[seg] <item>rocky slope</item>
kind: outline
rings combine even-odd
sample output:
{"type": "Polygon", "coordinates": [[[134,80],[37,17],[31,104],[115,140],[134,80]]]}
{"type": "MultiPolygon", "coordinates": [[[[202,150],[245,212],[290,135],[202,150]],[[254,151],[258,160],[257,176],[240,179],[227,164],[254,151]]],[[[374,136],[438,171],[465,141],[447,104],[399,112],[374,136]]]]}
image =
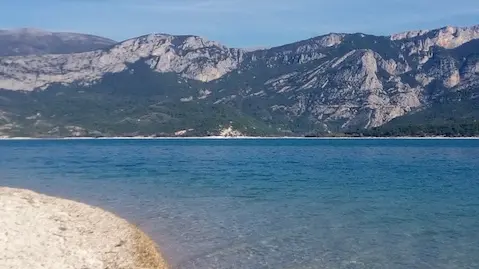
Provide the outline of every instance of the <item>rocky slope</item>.
{"type": "Polygon", "coordinates": [[[74,33],[62,33],[50,32],[36,29],[26,28],[20,28],[22,29],[4,30],[0,30],[0,56],[13,56],[30,55],[53,54],[69,53],[82,52],[105,48],[106,48],[116,43],[115,41],[105,38],[91,35],[74,33]]]}
{"type": "Polygon", "coordinates": [[[31,90],[39,88],[43,89],[54,83],[70,84],[75,82],[84,85],[88,85],[100,79],[107,73],[118,73],[126,70],[128,65],[140,61],[148,64],[152,70],[164,73],[168,72],[181,73],[184,77],[202,81],[207,81],[216,79],[237,68],[238,64],[242,58],[243,54],[241,50],[227,48],[217,43],[193,36],[174,36],[159,34],[154,34],[125,41],[114,46],[107,50],[99,50],[90,52],[71,54],[47,55],[39,56],[35,55],[19,57],[8,57],[0,58],[0,88],[15,90],[31,90]]]}
{"type": "Polygon", "coordinates": [[[30,125],[46,124],[50,129],[66,123],[91,131],[91,123],[98,120],[93,117],[73,120],[73,114],[82,112],[67,108],[63,111],[54,111],[45,103],[61,100],[65,102],[77,102],[78,106],[89,107],[105,106],[105,110],[113,110],[117,123],[136,122],[130,129],[143,129],[137,123],[147,119],[150,125],[173,125],[179,130],[151,129],[142,133],[164,133],[173,134],[179,131],[200,128],[188,120],[196,116],[178,110],[211,112],[220,106],[230,112],[207,117],[219,131],[232,122],[243,122],[238,127],[242,133],[260,129],[269,133],[287,134],[324,133],[380,126],[396,118],[431,105],[450,93],[475,89],[479,83],[479,26],[465,28],[451,27],[428,31],[412,31],[389,36],[375,36],[363,34],[330,34],[279,47],[252,51],[228,48],[217,43],[193,36],[149,35],[125,41],[108,49],[74,54],[10,57],[0,57],[0,87],[8,91],[0,91],[0,122],[5,130],[14,130],[30,121],[30,125]],[[141,106],[132,113],[107,103],[112,98],[119,101],[118,105],[141,106]],[[26,112],[16,109],[20,101],[35,109],[26,112]],[[34,120],[24,120],[29,117],[38,117],[34,120]],[[58,98],[58,93],[66,97],[58,98]],[[49,119],[44,115],[50,113],[49,119]]]}
{"type": "Polygon", "coordinates": [[[340,35],[333,34],[256,53],[244,61],[239,72],[229,75],[217,83],[225,83],[224,89],[231,80],[240,83],[247,81],[241,88],[242,91],[233,90],[230,96],[225,96],[221,102],[247,103],[248,107],[258,107],[257,115],[281,123],[290,122],[288,128],[297,125],[300,120],[307,121],[309,125],[300,124],[299,132],[314,129],[334,131],[360,127],[369,128],[379,126],[409,112],[428,105],[440,96],[450,91],[465,90],[475,87],[478,81],[478,51],[479,26],[468,28],[455,28],[449,27],[420,34],[407,33],[388,37],[380,37],[361,34],[340,35]]]}

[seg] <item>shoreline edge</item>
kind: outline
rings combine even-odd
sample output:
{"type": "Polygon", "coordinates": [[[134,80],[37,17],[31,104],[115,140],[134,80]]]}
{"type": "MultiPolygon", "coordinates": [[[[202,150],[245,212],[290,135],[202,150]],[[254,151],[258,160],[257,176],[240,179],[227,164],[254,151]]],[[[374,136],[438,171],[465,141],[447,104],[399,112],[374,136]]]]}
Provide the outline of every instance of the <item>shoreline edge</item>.
{"type": "Polygon", "coordinates": [[[53,269],[60,268],[78,269],[85,268],[146,269],[167,269],[168,265],[160,253],[156,244],[136,226],[117,216],[100,208],[69,200],[40,194],[29,190],[4,187],[0,187],[0,250],[0,259],[7,268],[27,268],[32,269],[49,268],[53,269]]]}

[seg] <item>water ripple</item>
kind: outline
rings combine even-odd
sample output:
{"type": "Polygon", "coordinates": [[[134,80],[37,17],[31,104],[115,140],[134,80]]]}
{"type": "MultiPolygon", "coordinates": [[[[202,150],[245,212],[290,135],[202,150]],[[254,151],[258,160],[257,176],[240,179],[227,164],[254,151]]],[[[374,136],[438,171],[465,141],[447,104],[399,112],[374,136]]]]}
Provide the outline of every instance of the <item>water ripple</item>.
{"type": "Polygon", "coordinates": [[[156,240],[174,268],[327,268],[449,269],[462,268],[479,268],[479,180],[476,170],[479,165],[479,140],[189,140],[96,140],[92,141],[0,141],[0,185],[28,188],[55,195],[78,200],[113,211],[139,225],[156,240]]]}

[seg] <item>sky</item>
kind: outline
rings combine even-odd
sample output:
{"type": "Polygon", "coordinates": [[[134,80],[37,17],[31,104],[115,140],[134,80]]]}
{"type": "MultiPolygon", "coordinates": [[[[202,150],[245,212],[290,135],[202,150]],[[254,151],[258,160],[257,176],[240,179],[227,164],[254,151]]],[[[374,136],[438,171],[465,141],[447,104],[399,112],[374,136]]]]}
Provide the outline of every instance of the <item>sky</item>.
{"type": "Polygon", "coordinates": [[[104,36],[119,41],[149,33],[192,34],[215,40],[232,47],[266,47],[289,43],[332,32],[359,32],[380,35],[386,35],[407,30],[422,29],[433,29],[448,25],[465,26],[479,24],[479,0],[0,0],[0,28],[6,29],[27,27],[58,31],[80,32],[104,36]]]}

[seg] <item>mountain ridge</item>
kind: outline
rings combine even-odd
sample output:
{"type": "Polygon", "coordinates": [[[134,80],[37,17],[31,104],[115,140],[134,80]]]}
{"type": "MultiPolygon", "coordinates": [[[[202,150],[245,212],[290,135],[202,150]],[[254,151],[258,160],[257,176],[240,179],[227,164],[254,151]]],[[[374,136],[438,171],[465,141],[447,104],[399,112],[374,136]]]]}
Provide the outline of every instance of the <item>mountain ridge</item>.
{"type": "Polygon", "coordinates": [[[4,30],[0,29],[0,57],[11,56],[39,55],[48,54],[56,54],[82,52],[94,50],[108,47],[116,43],[116,41],[102,37],[88,34],[84,34],[65,32],[52,32],[39,29],[29,28],[19,28],[15,29],[4,30]]]}
{"type": "MultiPolygon", "coordinates": [[[[103,49],[83,53],[31,56],[0,57],[0,83],[4,96],[15,96],[16,103],[22,94],[28,96],[47,96],[51,99],[58,99],[51,92],[69,97],[63,102],[70,102],[72,97],[83,100],[77,105],[91,107],[92,97],[102,101],[94,105],[111,109],[108,100],[114,97],[120,106],[128,100],[136,106],[151,105],[151,109],[135,109],[140,121],[146,118],[164,129],[152,128],[131,123],[131,115],[118,108],[115,120],[124,123],[125,118],[129,122],[128,133],[134,133],[132,126],[154,133],[175,134],[165,123],[176,127],[177,131],[202,128],[191,122],[193,115],[182,113],[181,109],[211,113],[223,111],[226,118],[207,115],[209,130],[202,130],[201,134],[214,133],[234,121],[243,122],[238,127],[244,133],[252,132],[292,134],[319,133],[332,133],[359,128],[374,128],[437,102],[443,96],[456,91],[467,92],[479,84],[479,51],[476,45],[479,39],[479,26],[463,27],[448,26],[436,30],[412,31],[386,36],[377,36],[360,33],[350,34],[332,33],[276,47],[251,51],[227,47],[217,42],[191,35],[150,34],[120,42],[103,49]],[[160,103],[151,103],[148,98],[153,98],[160,103]],[[5,90],[16,92],[7,95],[5,90]],[[124,85],[119,85],[116,81],[123,81],[124,85]],[[156,120],[151,121],[153,113],[156,120]]],[[[60,111],[51,112],[50,118],[41,121],[54,129],[60,111]]],[[[11,124],[10,111],[3,110],[0,102],[0,112],[6,124],[11,124]]],[[[69,123],[76,111],[61,115],[63,124],[69,123]]],[[[78,122],[79,128],[92,129],[86,122],[97,120],[89,118],[78,122]]],[[[36,114],[31,110],[32,115],[20,116],[26,118],[36,114]]],[[[37,113],[47,109],[39,107],[37,113]]],[[[42,102],[52,101],[41,97],[42,102]]],[[[17,110],[16,115],[24,114],[17,110]]]]}

